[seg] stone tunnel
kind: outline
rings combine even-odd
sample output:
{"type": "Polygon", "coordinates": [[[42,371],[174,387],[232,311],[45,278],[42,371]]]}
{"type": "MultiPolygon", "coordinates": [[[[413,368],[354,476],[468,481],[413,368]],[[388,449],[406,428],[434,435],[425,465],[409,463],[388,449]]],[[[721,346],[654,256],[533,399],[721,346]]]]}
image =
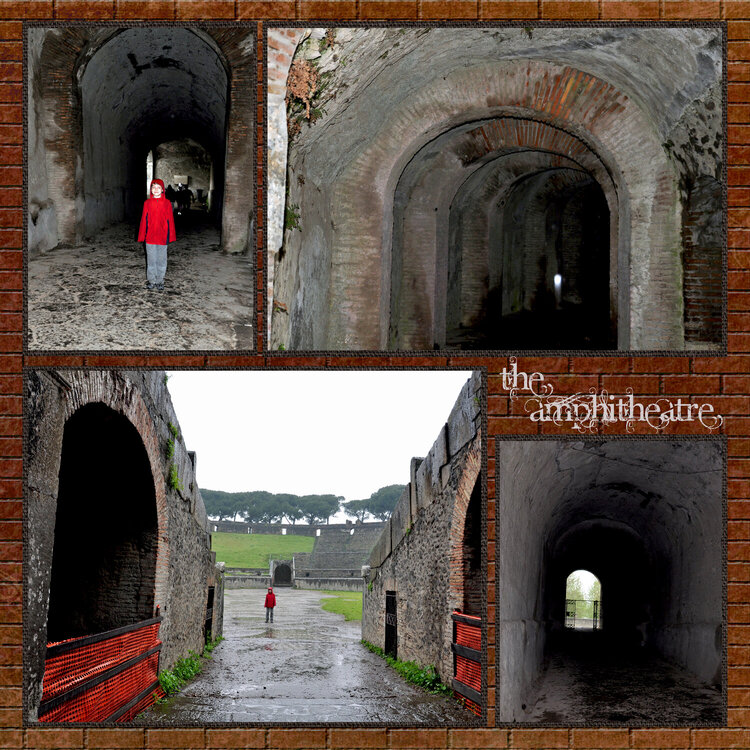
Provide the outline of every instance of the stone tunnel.
{"type": "Polygon", "coordinates": [[[723,443],[719,440],[609,440],[498,440],[496,454],[497,518],[497,717],[500,722],[555,721],[686,723],[721,721],[723,630],[723,443]],[[601,631],[581,633],[566,628],[566,578],[579,568],[591,572],[601,583],[601,631]],[[643,692],[647,706],[638,705],[638,673],[647,677],[643,692]],[[584,672],[587,684],[576,693],[572,688],[584,672]],[[624,675],[625,690],[614,684],[615,675],[624,675]]]}
{"type": "Polygon", "coordinates": [[[254,150],[253,146],[255,61],[253,32],[246,27],[184,28],[170,26],[125,28],[84,26],[31,28],[28,37],[28,251],[47,251],[61,244],[75,244],[94,237],[105,228],[124,221],[137,225],[150,176],[164,178],[165,183],[183,181],[206,201],[209,218],[221,231],[221,249],[226,253],[245,253],[251,246],[254,209],[254,150]]]}
{"type": "Polygon", "coordinates": [[[602,349],[637,350],[703,348],[721,344],[723,188],[722,33],[719,28],[400,28],[274,29],[269,32],[269,275],[272,349],[602,349]]]}
{"type": "MultiPolygon", "coordinates": [[[[206,638],[222,634],[223,576],[216,566],[204,505],[195,478],[195,454],[186,450],[162,371],[41,370],[28,372],[26,397],[25,596],[25,672],[28,720],[36,721],[43,695],[47,696],[53,674],[50,644],[107,642],[102,635],[129,632],[160,617],[158,669],[168,669],[191,650],[201,654],[206,638]]],[[[113,679],[112,692],[121,691],[137,678],[126,671],[113,679]]],[[[75,686],[78,662],[65,666],[64,679],[75,686]]],[[[86,720],[91,715],[75,713],[60,716],[48,720],[86,720]]],[[[102,664],[114,664],[111,654],[102,664]]],[[[103,706],[108,702],[100,695],[98,703],[103,706]]]]}
{"type": "Polygon", "coordinates": [[[464,695],[471,695],[475,713],[482,713],[482,687],[481,648],[484,606],[482,437],[481,427],[482,375],[476,371],[463,388],[443,429],[425,458],[412,459],[411,478],[373,550],[366,571],[363,598],[362,638],[404,661],[415,661],[423,667],[434,666],[442,681],[464,695]],[[473,678],[469,689],[456,682],[455,627],[454,613],[472,621],[475,643],[471,669],[473,678]]]}

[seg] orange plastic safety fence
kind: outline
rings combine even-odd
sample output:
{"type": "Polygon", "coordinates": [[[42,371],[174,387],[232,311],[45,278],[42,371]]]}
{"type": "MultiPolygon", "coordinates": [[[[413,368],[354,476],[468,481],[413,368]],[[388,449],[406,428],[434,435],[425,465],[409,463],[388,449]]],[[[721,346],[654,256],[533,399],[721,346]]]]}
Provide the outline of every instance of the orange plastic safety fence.
{"type": "Polygon", "coordinates": [[[481,664],[470,660],[456,654],[455,669],[455,676],[457,680],[464,684],[481,693],[481,664]]]}
{"type": "MultiPolygon", "coordinates": [[[[70,689],[113,667],[148,651],[158,643],[159,621],[135,630],[119,634],[92,644],[84,645],[47,659],[45,663],[42,701],[46,700],[70,689]]],[[[47,644],[49,648],[63,643],[68,644],[77,641],[85,641],[85,637],[47,644]]]]}
{"type": "Polygon", "coordinates": [[[478,716],[481,716],[481,706],[468,698],[454,691],[454,696],[463,706],[465,708],[474,713],[478,716]]]}
{"type": "Polygon", "coordinates": [[[139,702],[120,717],[117,721],[120,722],[127,722],[131,721],[141,712],[149,707],[155,702],[165,697],[166,694],[159,685],[155,689],[145,696],[139,702]]]}
{"type": "MultiPolygon", "coordinates": [[[[135,626],[124,632],[113,631],[93,636],[86,636],[48,644],[48,657],[45,664],[42,701],[38,720],[48,722],[94,722],[110,719],[153,685],[157,678],[160,642],[158,636],[160,621],[148,621],[141,626],[135,626]],[[111,669],[114,673],[106,674],[111,669]]],[[[155,701],[152,690],[139,701],[137,705],[126,710],[125,715],[132,718],[134,708],[141,710],[155,701]]],[[[157,697],[163,697],[159,689],[157,697]]]]}
{"type": "Polygon", "coordinates": [[[460,622],[455,622],[456,639],[456,643],[460,645],[480,651],[481,649],[481,627],[479,624],[476,626],[460,622]]]}
{"type": "MultiPolygon", "coordinates": [[[[155,653],[117,674],[87,689],[39,717],[41,722],[91,722],[104,721],[138,695],[156,680],[158,665],[158,653],[155,653]]],[[[149,694],[152,703],[154,697],[149,694]]]]}

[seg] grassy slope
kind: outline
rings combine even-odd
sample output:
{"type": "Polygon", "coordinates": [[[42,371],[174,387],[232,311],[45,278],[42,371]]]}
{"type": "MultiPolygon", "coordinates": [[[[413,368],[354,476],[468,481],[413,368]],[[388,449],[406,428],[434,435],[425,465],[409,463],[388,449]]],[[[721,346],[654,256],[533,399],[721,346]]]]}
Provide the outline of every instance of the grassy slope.
{"type": "Polygon", "coordinates": [[[311,552],[313,548],[314,538],[310,537],[290,535],[242,534],[216,532],[212,534],[212,550],[216,552],[217,561],[224,561],[228,567],[259,568],[268,567],[269,555],[275,559],[291,559],[293,554],[311,552]]]}
{"type": "Polygon", "coordinates": [[[321,607],[326,611],[344,615],[346,621],[362,619],[362,592],[334,591],[321,591],[320,593],[324,595],[329,595],[336,598],[325,598],[321,600],[321,607]]]}

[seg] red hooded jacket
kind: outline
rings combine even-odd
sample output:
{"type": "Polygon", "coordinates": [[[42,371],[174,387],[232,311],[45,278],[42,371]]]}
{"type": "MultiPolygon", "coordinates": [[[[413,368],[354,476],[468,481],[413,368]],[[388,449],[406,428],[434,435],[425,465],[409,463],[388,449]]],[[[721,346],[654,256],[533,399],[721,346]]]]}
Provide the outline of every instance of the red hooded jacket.
{"type": "Polygon", "coordinates": [[[165,245],[176,240],[172,203],[165,197],[163,180],[153,179],[150,185],[159,184],[162,188],[162,194],[158,199],[152,195],[145,201],[139,229],[138,242],[146,241],[148,244],[165,245]]]}
{"type": "Polygon", "coordinates": [[[265,601],[265,608],[274,608],[276,605],[276,600],[275,595],[270,589],[266,596],[265,601]]]}

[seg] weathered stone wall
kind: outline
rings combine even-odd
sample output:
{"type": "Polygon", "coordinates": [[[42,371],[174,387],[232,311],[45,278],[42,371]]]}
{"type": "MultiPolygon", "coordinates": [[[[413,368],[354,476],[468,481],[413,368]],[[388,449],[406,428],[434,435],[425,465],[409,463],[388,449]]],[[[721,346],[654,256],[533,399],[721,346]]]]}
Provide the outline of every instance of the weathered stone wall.
{"type": "MultiPolygon", "coordinates": [[[[275,254],[271,348],[340,349],[424,348],[442,344],[445,282],[435,269],[445,269],[446,209],[464,179],[483,164],[512,157],[516,150],[541,148],[530,132],[539,126],[580,146],[579,166],[601,186],[610,211],[608,300],[616,319],[619,349],[684,348],[681,217],[689,188],[703,175],[722,181],[722,32],[708,28],[531,29],[335,29],[335,39],[313,30],[298,46],[295,60],[311,62],[326,78],[313,106],[324,113],[313,122],[304,122],[289,144],[285,202],[299,213],[299,229],[285,231],[282,249],[275,254]],[[519,123],[514,139],[466,148],[467,131],[482,130],[484,122],[513,118],[519,123]],[[407,187],[400,183],[424,148],[429,158],[407,187]],[[402,309],[394,322],[392,306],[397,296],[402,309]],[[451,137],[445,147],[433,148],[441,138],[451,137]],[[416,275],[411,288],[402,271],[416,275]],[[400,241],[410,244],[400,253],[400,241]]],[[[268,222],[283,223],[278,200],[268,222]]],[[[568,149],[555,146],[552,154],[565,157],[568,149]]],[[[270,184],[272,193],[284,195],[278,184],[270,184]]],[[[273,148],[282,148],[282,139],[273,136],[273,148]]]]}
{"type": "MultiPolygon", "coordinates": [[[[195,478],[195,453],[189,453],[180,435],[174,442],[174,458],[168,458],[170,424],[180,429],[162,372],[77,370],[54,371],[28,371],[26,397],[26,538],[25,625],[26,629],[25,656],[29,719],[35,720],[43,674],[55,540],[61,456],[71,449],[65,427],[70,418],[96,404],[103,417],[94,426],[96,437],[106,444],[108,436],[108,414],[131,425],[149,476],[157,541],[147,617],[159,609],[164,618],[159,632],[163,645],[160,660],[160,668],[169,668],[189,650],[201,651],[209,584],[215,586],[214,632],[221,632],[221,574],[215,566],[205,510],[195,478]],[[170,488],[168,480],[172,463],[177,467],[178,487],[170,488]]],[[[120,455],[115,450],[101,459],[100,475],[115,488],[133,469],[132,465],[122,465],[120,455]]],[[[77,541],[65,540],[70,548],[85,548],[96,535],[107,536],[94,514],[90,524],[83,518],[78,526],[68,525],[66,534],[78,534],[77,541]]],[[[116,510],[126,518],[139,504],[122,499],[116,510]]],[[[103,483],[99,490],[102,504],[120,498],[103,483]]],[[[75,491],[69,491],[65,502],[74,509],[75,491]]],[[[113,622],[109,625],[131,624],[133,614],[128,622],[113,622]]],[[[82,486],[89,494],[95,489],[82,486]]]]}
{"type": "Polygon", "coordinates": [[[400,498],[370,558],[370,570],[365,579],[363,606],[362,637],[380,647],[385,647],[385,591],[397,591],[398,657],[425,665],[435,665],[443,681],[450,685],[453,671],[451,612],[464,607],[462,564],[461,550],[469,500],[477,482],[481,480],[481,374],[475,373],[463,388],[443,430],[425,458],[412,460],[411,481],[400,498]]]}
{"type": "Polygon", "coordinates": [[[602,587],[603,634],[615,649],[627,649],[645,638],[644,646],[685,667],[706,682],[721,683],[722,621],[722,450],[720,441],[615,439],[603,441],[498,441],[496,455],[497,523],[497,709],[499,721],[521,721],[539,675],[550,637],[564,627],[565,578],[580,567],[598,576],[602,587]]]}

